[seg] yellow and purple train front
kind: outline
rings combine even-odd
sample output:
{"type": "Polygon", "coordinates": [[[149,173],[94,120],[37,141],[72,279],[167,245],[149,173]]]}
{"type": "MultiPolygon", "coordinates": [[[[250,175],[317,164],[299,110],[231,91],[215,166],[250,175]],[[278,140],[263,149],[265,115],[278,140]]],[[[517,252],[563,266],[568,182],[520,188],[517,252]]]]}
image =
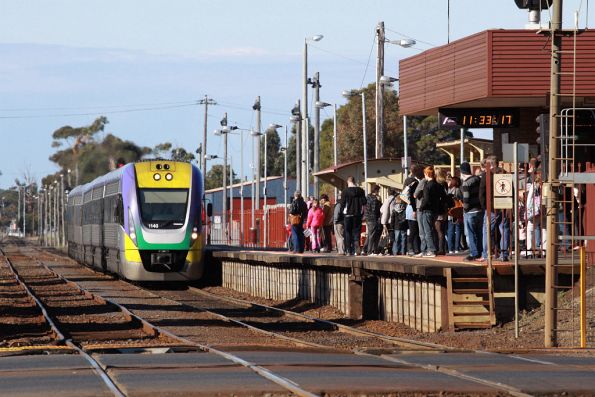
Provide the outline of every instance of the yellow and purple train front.
{"type": "Polygon", "coordinates": [[[197,280],[202,276],[204,267],[203,260],[204,239],[201,233],[201,212],[202,180],[200,171],[189,163],[164,160],[152,160],[128,164],[85,185],[75,188],[69,196],[67,214],[69,253],[75,258],[97,268],[119,274],[128,280],[149,281],[180,281],[197,280]],[[76,232],[80,224],[80,233],[76,232]]]}

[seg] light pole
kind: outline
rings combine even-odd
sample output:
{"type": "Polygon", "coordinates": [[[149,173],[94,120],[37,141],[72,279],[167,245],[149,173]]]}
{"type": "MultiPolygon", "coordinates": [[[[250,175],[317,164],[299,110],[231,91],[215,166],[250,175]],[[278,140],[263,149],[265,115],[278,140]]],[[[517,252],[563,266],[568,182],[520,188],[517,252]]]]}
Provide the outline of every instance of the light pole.
{"type": "Polygon", "coordinates": [[[227,165],[228,163],[227,158],[228,140],[227,136],[230,131],[237,129],[237,127],[227,127],[227,114],[226,112],[224,117],[225,123],[220,130],[216,130],[213,135],[219,136],[223,136],[224,141],[223,172],[222,207],[222,222],[224,235],[227,242],[229,242],[229,230],[227,226],[227,165]]]}
{"type": "MultiPolygon", "coordinates": [[[[300,100],[298,99],[295,106],[291,111],[292,116],[290,118],[290,122],[294,125],[295,129],[295,165],[296,167],[295,172],[296,184],[296,188],[299,189],[301,185],[301,127],[300,104],[300,100]]],[[[288,147],[288,144],[285,145],[288,147]]]]}
{"type": "Polygon", "coordinates": [[[377,59],[376,80],[375,110],[376,114],[376,123],[375,127],[376,131],[375,154],[376,158],[384,157],[384,88],[385,84],[383,82],[384,76],[384,43],[388,43],[405,48],[411,47],[417,43],[412,39],[387,40],[385,37],[384,23],[380,22],[377,27],[378,49],[377,59]]]}
{"type": "Polygon", "coordinates": [[[260,151],[260,145],[261,125],[261,107],[260,96],[257,97],[253,106],[253,110],[255,110],[256,114],[255,133],[252,134],[255,140],[256,163],[254,163],[255,169],[255,173],[254,177],[255,181],[255,201],[253,201],[253,205],[256,209],[260,209],[260,168],[261,164],[260,151]]]}
{"type": "Polygon", "coordinates": [[[252,203],[251,230],[252,236],[251,241],[253,244],[257,244],[258,238],[255,222],[255,213],[257,209],[259,209],[260,180],[260,137],[260,136],[264,134],[257,130],[252,130],[251,135],[257,144],[256,143],[256,148],[253,152],[254,183],[254,189],[253,187],[254,197],[252,203]],[[258,158],[255,162],[254,156],[254,152],[258,152],[258,158]]]}
{"type": "MultiPolygon", "coordinates": [[[[320,109],[317,105],[314,108],[314,122],[313,157],[313,174],[318,172],[320,169],[320,109]]],[[[314,90],[313,99],[315,104],[319,102],[320,97],[319,92],[320,86],[321,88],[320,81],[319,72],[316,72],[312,81],[312,86],[314,90]]],[[[318,198],[319,194],[320,186],[318,177],[314,175],[314,196],[318,198]]]]}
{"type": "Polygon", "coordinates": [[[367,184],[368,176],[368,172],[367,149],[367,138],[366,119],[365,96],[365,91],[363,90],[360,92],[356,90],[350,90],[348,91],[343,91],[342,95],[347,98],[349,98],[357,95],[361,95],[362,105],[362,129],[363,147],[364,179],[364,189],[368,194],[368,182],[367,184]]]}
{"type": "MultiPolygon", "coordinates": [[[[205,210],[205,216],[207,240],[207,244],[210,244],[211,238],[211,229],[210,231],[211,223],[209,217],[207,216],[206,205],[206,193],[203,192],[203,203],[205,210]]],[[[210,160],[216,159],[219,157],[216,155],[211,155],[205,154],[202,156],[201,163],[205,164],[205,168],[206,170],[206,162],[210,160]]],[[[206,176],[207,175],[203,174],[204,181],[204,185],[203,187],[205,191],[206,189],[206,176]]]]}
{"type": "Polygon", "coordinates": [[[65,192],[66,192],[64,184],[64,175],[60,173],[60,188],[59,192],[60,196],[60,207],[61,211],[60,212],[61,232],[61,236],[60,238],[62,247],[66,246],[65,231],[65,225],[64,221],[65,217],[65,192]]]}
{"type": "Polygon", "coordinates": [[[308,75],[308,41],[312,41],[316,42],[323,39],[323,35],[316,35],[305,39],[304,39],[303,62],[302,100],[301,104],[302,110],[302,166],[301,173],[302,193],[306,198],[309,194],[309,177],[308,173],[309,169],[308,159],[309,133],[308,106],[308,86],[309,82],[308,75]]]}
{"type": "MultiPolygon", "coordinates": [[[[333,110],[333,164],[335,168],[337,165],[337,156],[338,158],[337,151],[337,108],[336,104],[332,104],[333,110]]],[[[316,101],[315,105],[317,109],[321,109],[327,107],[332,105],[321,101],[316,101]]],[[[338,192],[336,186],[334,189],[334,196],[336,201],[338,192]]]]}
{"type": "Polygon", "coordinates": [[[23,218],[23,238],[27,237],[26,236],[26,186],[23,186],[23,204],[22,208],[23,210],[22,214],[23,218]]]}

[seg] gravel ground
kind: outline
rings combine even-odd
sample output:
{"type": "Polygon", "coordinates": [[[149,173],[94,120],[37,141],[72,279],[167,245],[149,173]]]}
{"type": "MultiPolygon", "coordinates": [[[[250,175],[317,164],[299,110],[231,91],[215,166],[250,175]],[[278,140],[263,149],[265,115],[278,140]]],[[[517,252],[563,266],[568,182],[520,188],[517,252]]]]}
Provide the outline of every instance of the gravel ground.
{"type": "MultiPolygon", "coordinates": [[[[486,330],[460,331],[455,332],[447,331],[432,333],[423,333],[415,330],[403,324],[376,320],[357,321],[346,318],[344,314],[332,306],[321,306],[302,300],[278,301],[255,297],[223,287],[208,287],[203,290],[214,294],[253,301],[253,302],[294,311],[322,319],[335,321],[343,324],[391,336],[406,338],[448,346],[453,348],[504,351],[510,350],[539,349],[544,348],[544,338],[543,334],[544,322],[544,309],[540,308],[530,312],[523,312],[520,317],[520,336],[517,340],[514,335],[514,323],[509,323],[486,330]]],[[[569,305],[572,300],[569,293],[560,297],[562,305],[569,305]]],[[[568,339],[560,339],[563,346],[568,343],[568,339]]],[[[564,312],[562,316],[569,316],[570,312],[564,312]]],[[[593,351],[586,351],[585,354],[595,354],[593,351]]]]}

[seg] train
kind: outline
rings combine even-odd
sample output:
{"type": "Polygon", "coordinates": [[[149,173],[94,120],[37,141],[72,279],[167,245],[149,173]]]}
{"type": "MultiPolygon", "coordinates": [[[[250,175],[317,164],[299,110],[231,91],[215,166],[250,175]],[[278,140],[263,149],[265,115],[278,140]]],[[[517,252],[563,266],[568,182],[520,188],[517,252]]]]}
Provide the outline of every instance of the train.
{"type": "Polygon", "coordinates": [[[73,259],[104,272],[114,273],[128,280],[153,282],[192,281],[200,279],[204,272],[204,235],[202,231],[202,211],[203,181],[200,169],[187,162],[153,159],[126,164],[86,184],[75,187],[68,195],[66,202],[65,220],[68,254],[73,259]]]}

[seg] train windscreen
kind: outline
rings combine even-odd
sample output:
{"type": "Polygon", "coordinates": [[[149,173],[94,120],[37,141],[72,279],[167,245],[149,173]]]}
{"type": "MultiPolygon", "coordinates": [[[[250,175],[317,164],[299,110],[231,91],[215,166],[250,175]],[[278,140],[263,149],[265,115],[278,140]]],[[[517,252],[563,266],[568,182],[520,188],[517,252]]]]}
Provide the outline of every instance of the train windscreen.
{"type": "Polygon", "coordinates": [[[187,209],[188,189],[139,189],[139,199],[141,216],[143,224],[148,227],[154,229],[169,229],[180,228],[184,225],[187,209]]]}

